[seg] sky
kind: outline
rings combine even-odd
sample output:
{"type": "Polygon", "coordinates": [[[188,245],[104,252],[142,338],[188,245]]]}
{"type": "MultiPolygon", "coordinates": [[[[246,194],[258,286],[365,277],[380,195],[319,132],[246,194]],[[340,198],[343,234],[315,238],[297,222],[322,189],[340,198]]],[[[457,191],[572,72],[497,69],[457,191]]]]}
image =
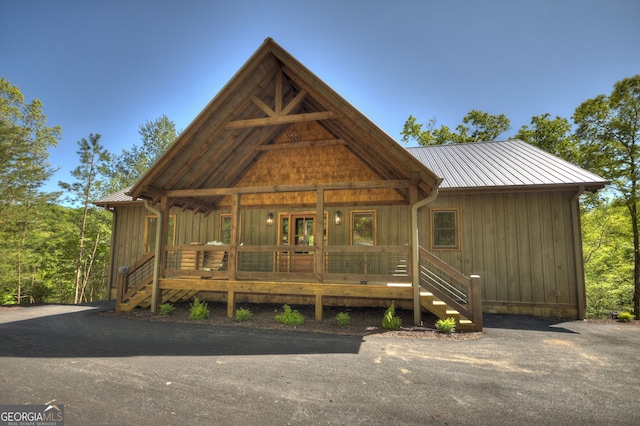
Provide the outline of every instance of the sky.
{"type": "Polygon", "coordinates": [[[397,141],[409,114],[424,123],[430,119],[454,129],[471,109],[508,116],[512,128],[500,138],[512,137],[534,117],[545,113],[570,119],[577,105],[600,94],[610,94],[615,82],[640,73],[640,0],[363,0],[281,1],[217,0],[0,0],[0,75],[22,90],[26,101],[42,100],[48,125],[63,127],[58,146],[50,150],[50,164],[59,170],[43,190],[58,191],[57,181],[72,182],[71,172],[78,164],[77,141],[99,132],[103,146],[116,155],[140,142],[139,127],[165,114],[181,131],[187,126],[269,36],[397,141]]]}

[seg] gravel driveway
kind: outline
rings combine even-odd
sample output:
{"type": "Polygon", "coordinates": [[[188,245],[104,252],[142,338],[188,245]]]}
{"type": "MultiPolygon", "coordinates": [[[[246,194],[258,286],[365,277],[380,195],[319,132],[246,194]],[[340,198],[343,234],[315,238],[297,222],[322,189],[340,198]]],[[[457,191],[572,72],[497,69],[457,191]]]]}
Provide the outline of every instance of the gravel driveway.
{"type": "Polygon", "coordinates": [[[85,306],[50,305],[0,310],[0,404],[42,404],[52,401],[65,407],[65,425],[196,425],[369,424],[514,425],[543,424],[640,425],[640,327],[635,325],[548,321],[525,316],[485,316],[485,336],[474,340],[411,339],[398,337],[337,335],[281,330],[261,330],[133,320],[100,316],[95,312],[112,307],[108,302],[85,306]]]}

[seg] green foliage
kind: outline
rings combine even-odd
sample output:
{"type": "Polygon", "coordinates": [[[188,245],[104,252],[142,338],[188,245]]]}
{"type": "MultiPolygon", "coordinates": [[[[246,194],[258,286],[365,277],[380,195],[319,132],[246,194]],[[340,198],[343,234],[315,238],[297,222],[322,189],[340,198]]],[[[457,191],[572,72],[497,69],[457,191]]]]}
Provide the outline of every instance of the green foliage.
{"type": "Polygon", "coordinates": [[[132,185],[140,179],[144,174],[166,150],[178,136],[175,125],[166,115],[162,116],[153,121],[147,120],[139,129],[142,145],[133,144],[130,149],[123,149],[121,154],[112,156],[111,160],[102,171],[110,178],[107,186],[108,192],[115,192],[132,185]]]}
{"type": "Polygon", "coordinates": [[[41,245],[46,243],[47,226],[45,222],[51,206],[59,194],[41,192],[41,188],[55,171],[48,162],[48,149],[57,145],[61,132],[59,127],[48,127],[42,110],[44,105],[37,99],[28,104],[18,87],[14,86],[4,78],[0,78],[0,301],[7,303],[17,303],[43,301],[52,296],[52,291],[43,280],[41,245]]]}
{"type": "Polygon", "coordinates": [[[350,318],[349,314],[344,312],[341,312],[337,314],[335,318],[337,322],[340,326],[349,326],[350,324],[350,318]]]}
{"type": "Polygon", "coordinates": [[[581,215],[587,306],[587,318],[603,319],[608,317],[611,311],[633,310],[633,238],[628,213],[624,207],[611,203],[599,203],[581,215]]]}
{"type": "Polygon", "coordinates": [[[286,304],[283,307],[283,313],[279,314],[275,316],[275,320],[283,324],[290,325],[300,325],[304,322],[304,318],[302,314],[300,314],[298,310],[291,310],[291,307],[286,304]]]}
{"type": "Polygon", "coordinates": [[[579,154],[577,144],[577,140],[572,132],[571,124],[568,119],[557,116],[553,119],[550,118],[550,114],[546,113],[540,116],[534,116],[531,120],[531,126],[522,126],[515,137],[522,140],[543,150],[573,163],[579,163],[579,154]]]}
{"type": "Polygon", "coordinates": [[[194,320],[203,320],[209,318],[210,312],[208,308],[208,304],[206,302],[202,302],[195,296],[194,301],[190,306],[191,306],[190,312],[189,319],[194,320]]]}
{"type": "Polygon", "coordinates": [[[422,123],[418,123],[416,118],[411,114],[405,123],[401,133],[403,142],[408,143],[413,139],[422,146],[488,141],[494,140],[499,136],[510,128],[510,120],[503,114],[497,115],[493,115],[477,110],[471,110],[463,119],[461,124],[456,127],[455,131],[451,131],[448,126],[435,127],[436,119],[431,119],[428,121],[425,130],[422,123]]]}
{"type": "MultiPolygon", "coordinates": [[[[639,201],[640,197],[640,174],[637,169],[640,162],[640,121],[637,116],[640,109],[640,73],[638,75],[618,81],[610,95],[599,95],[582,103],[574,112],[573,119],[577,127],[575,133],[580,142],[582,164],[590,170],[611,181],[611,188],[619,196],[616,200],[627,208],[630,219],[632,234],[637,237],[640,233],[639,201]]],[[[640,238],[634,238],[633,257],[634,270],[633,279],[634,294],[633,299],[633,310],[636,315],[640,315],[640,238]]]]}
{"type": "Polygon", "coordinates": [[[175,308],[172,304],[168,303],[164,303],[159,306],[159,314],[162,315],[170,315],[175,309],[175,308]]]}
{"type": "Polygon", "coordinates": [[[395,315],[395,305],[393,301],[388,309],[384,312],[382,323],[382,327],[386,329],[396,330],[400,328],[402,323],[401,318],[395,315]]]}
{"type": "Polygon", "coordinates": [[[617,317],[617,320],[621,322],[629,322],[635,319],[635,315],[625,311],[626,312],[620,312],[617,317]]]}
{"type": "Polygon", "coordinates": [[[94,264],[95,254],[101,241],[101,234],[99,225],[94,236],[90,231],[92,212],[98,209],[92,203],[101,193],[102,180],[100,178],[100,166],[110,160],[110,154],[99,142],[101,136],[97,134],[90,134],[88,140],[84,138],[78,142],[79,148],[77,152],[81,163],[70,173],[76,180],[71,183],[59,182],[59,186],[67,192],[67,200],[80,207],[82,212],[79,221],[80,225],[77,237],[77,246],[76,271],[74,281],[74,303],[80,303],[86,299],[86,291],[92,276],[92,271],[94,264]]]}
{"type": "Polygon", "coordinates": [[[450,317],[449,318],[443,319],[439,319],[436,323],[436,328],[438,332],[449,334],[454,332],[456,323],[454,318],[450,317]]]}
{"type": "Polygon", "coordinates": [[[253,314],[249,309],[243,308],[237,308],[234,314],[234,320],[238,322],[243,322],[248,321],[252,318],[253,314]]]}

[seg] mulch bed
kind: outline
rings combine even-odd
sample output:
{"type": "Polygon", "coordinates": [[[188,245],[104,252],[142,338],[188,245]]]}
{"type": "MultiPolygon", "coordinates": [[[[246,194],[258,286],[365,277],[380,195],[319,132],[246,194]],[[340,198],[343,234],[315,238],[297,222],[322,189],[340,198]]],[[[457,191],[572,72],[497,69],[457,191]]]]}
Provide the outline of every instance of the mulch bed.
{"type": "Polygon", "coordinates": [[[348,308],[328,307],[324,308],[322,321],[315,321],[315,307],[310,305],[291,305],[292,310],[298,310],[304,317],[304,323],[298,326],[286,325],[279,323],[274,319],[276,315],[282,313],[282,305],[272,304],[254,304],[248,303],[238,304],[237,308],[249,309],[253,314],[252,318],[245,322],[237,322],[232,318],[228,318],[226,304],[217,302],[209,302],[208,306],[210,311],[210,318],[203,320],[189,320],[190,307],[188,303],[175,303],[175,310],[169,315],[152,314],[149,309],[143,309],[137,308],[128,312],[106,311],[100,312],[103,316],[153,321],[196,324],[214,326],[237,327],[304,331],[309,332],[369,336],[433,339],[464,340],[480,338],[483,332],[465,332],[446,334],[435,331],[436,316],[423,314],[423,324],[419,326],[413,326],[413,310],[396,309],[396,315],[400,317],[404,326],[398,330],[387,330],[382,328],[381,324],[385,308],[348,308]],[[350,326],[340,326],[334,318],[339,312],[347,312],[350,317],[350,326]]]}

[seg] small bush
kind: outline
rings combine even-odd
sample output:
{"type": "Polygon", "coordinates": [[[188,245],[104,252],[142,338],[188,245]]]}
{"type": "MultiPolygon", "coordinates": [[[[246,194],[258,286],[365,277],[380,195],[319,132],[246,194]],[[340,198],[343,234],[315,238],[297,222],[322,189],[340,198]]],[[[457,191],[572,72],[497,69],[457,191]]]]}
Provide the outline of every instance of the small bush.
{"type": "Polygon", "coordinates": [[[302,314],[301,315],[297,309],[292,311],[289,305],[285,304],[283,307],[283,313],[275,316],[275,320],[283,324],[290,325],[300,325],[304,322],[304,318],[302,314]]]}
{"type": "Polygon", "coordinates": [[[337,314],[335,318],[337,322],[340,326],[349,326],[350,324],[350,318],[349,314],[344,312],[341,312],[337,314]]]}
{"type": "Polygon", "coordinates": [[[436,328],[438,332],[449,334],[454,332],[456,323],[454,318],[450,317],[449,318],[443,319],[439,319],[436,323],[436,328]]]}
{"type": "Polygon", "coordinates": [[[238,322],[242,322],[250,320],[254,314],[248,309],[243,308],[239,308],[235,311],[234,316],[234,320],[238,322]]]}
{"type": "Polygon", "coordinates": [[[168,303],[164,303],[159,306],[159,314],[162,315],[170,315],[175,309],[175,308],[172,304],[168,303]]]}
{"type": "Polygon", "coordinates": [[[189,319],[194,320],[203,320],[209,318],[210,313],[206,302],[202,302],[195,296],[193,304],[189,305],[191,306],[190,312],[189,319]]]}
{"type": "Polygon", "coordinates": [[[393,301],[386,311],[385,311],[382,322],[382,327],[386,329],[396,330],[400,328],[402,323],[401,318],[395,315],[395,305],[393,301]]]}
{"type": "Polygon", "coordinates": [[[617,316],[617,320],[621,322],[629,322],[635,319],[635,315],[634,315],[629,312],[619,312],[617,316]]]}

